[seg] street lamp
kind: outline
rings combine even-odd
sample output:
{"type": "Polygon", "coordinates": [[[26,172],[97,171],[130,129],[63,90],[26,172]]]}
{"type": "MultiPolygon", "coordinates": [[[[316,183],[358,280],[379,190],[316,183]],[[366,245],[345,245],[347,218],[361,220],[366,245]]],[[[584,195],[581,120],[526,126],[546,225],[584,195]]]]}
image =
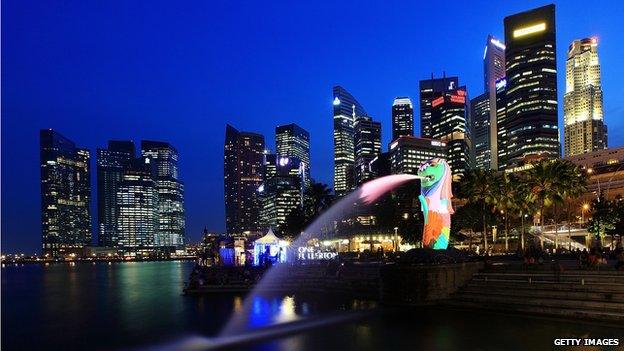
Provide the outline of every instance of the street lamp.
{"type": "Polygon", "coordinates": [[[395,238],[394,242],[395,246],[395,252],[399,251],[398,250],[398,229],[399,229],[398,227],[394,227],[394,232],[395,238]]]}
{"type": "Polygon", "coordinates": [[[585,203],[582,205],[582,209],[581,213],[582,211],[581,222],[583,223],[585,222],[584,218],[584,214],[589,208],[589,204],[585,203]]]}

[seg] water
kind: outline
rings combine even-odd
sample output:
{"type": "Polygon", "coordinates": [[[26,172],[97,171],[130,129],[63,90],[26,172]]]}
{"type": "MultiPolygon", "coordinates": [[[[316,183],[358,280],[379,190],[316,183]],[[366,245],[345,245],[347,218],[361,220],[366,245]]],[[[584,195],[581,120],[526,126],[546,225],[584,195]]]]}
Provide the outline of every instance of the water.
{"type": "MultiPolygon", "coordinates": [[[[355,213],[358,207],[372,204],[383,195],[403,184],[412,181],[420,179],[425,179],[426,177],[408,174],[398,174],[381,177],[367,182],[334,204],[311,223],[304,231],[290,246],[294,248],[306,245],[306,242],[312,238],[318,238],[323,231],[333,226],[335,222],[346,218],[355,213]]],[[[244,301],[243,308],[244,313],[234,314],[222,330],[221,335],[225,337],[241,334],[247,332],[251,329],[247,321],[247,317],[254,308],[254,300],[260,295],[265,293],[266,287],[271,285],[279,281],[281,275],[280,271],[289,269],[287,267],[276,265],[267,272],[249,295],[244,301]]]]}
{"type": "MultiPolygon", "coordinates": [[[[232,313],[242,313],[242,296],[234,294],[203,296],[181,296],[181,289],[194,263],[169,261],[136,263],[97,263],[8,266],[2,268],[2,350],[94,350],[122,349],[162,344],[195,336],[215,337],[232,313]]],[[[271,340],[265,340],[242,346],[239,350],[380,350],[384,349],[407,350],[500,350],[504,345],[507,350],[532,350],[551,349],[554,337],[622,337],[623,330],[578,323],[468,311],[452,311],[434,307],[429,308],[391,310],[377,313],[355,320],[305,331],[271,340]]],[[[261,297],[257,298],[248,320],[256,326],[287,322],[362,307],[363,302],[328,299],[326,295],[261,297]]]]}

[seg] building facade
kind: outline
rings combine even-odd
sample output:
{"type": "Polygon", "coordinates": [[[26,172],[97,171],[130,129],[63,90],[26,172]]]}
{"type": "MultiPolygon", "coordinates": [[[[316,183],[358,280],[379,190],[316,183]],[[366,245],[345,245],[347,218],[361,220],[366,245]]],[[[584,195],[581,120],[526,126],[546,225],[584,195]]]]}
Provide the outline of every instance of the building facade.
{"type": "MultiPolygon", "coordinates": [[[[497,170],[505,170],[507,167],[507,156],[508,146],[507,148],[508,140],[506,115],[506,88],[507,84],[506,78],[501,78],[496,83],[496,104],[497,112],[496,110],[497,120],[497,170]]],[[[492,154],[493,158],[496,155],[492,154]]]]}
{"type": "Polygon", "coordinates": [[[307,184],[310,178],[310,136],[307,131],[296,124],[293,123],[276,127],[275,131],[276,149],[277,154],[281,156],[294,157],[298,158],[302,162],[304,173],[304,182],[307,184]]]}
{"type": "Polygon", "coordinates": [[[294,156],[290,157],[275,154],[265,153],[264,157],[263,182],[259,190],[260,202],[260,224],[263,230],[270,228],[274,229],[278,232],[282,232],[284,226],[290,213],[303,205],[303,200],[305,176],[305,163],[294,156]]]}
{"type": "Polygon", "coordinates": [[[263,184],[263,166],[265,143],[264,136],[254,133],[239,131],[227,124],[224,149],[224,183],[226,222],[226,230],[228,234],[235,235],[259,233],[261,229],[260,222],[260,202],[258,189],[263,184]]]}
{"type": "Polygon", "coordinates": [[[98,245],[105,247],[116,247],[120,245],[117,229],[118,210],[117,203],[117,193],[119,184],[123,177],[125,171],[130,165],[136,156],[135,146],[133,141],[108,141],[108,148],[98,148],[96,153],[97,181],[97,195],[98,201],[97,205],[98,215],[98,245]]]}
{"type": "Polygon", "coordinates": [[[491,164],[492,158],[492,152],[496,150],[490,146],[492,146],[490,136],[491,136],[490,109],[490,97],[489,91],[476,97],[471,100],[471,114],[472,128],[474,140],[475,158],[475,167],[479,169],[489,169],[493,166],[491,164]]]}
{"type": "Polygon", "coordinates": [[[154,245],[158,247],[180,248],[184,246],[185,229],[184,186],[179,176],[178,157],[178,152],[173,146],[166,142],[152,141],[141,141],[141,151],[142,157],[150,160],[158,194],[158,229],[155,236],[154,245]]]}
{"type": "MultiPolygon", "coordinates": [[[[416,174],[419,167],[428,160],[435,158],[441,158],[446,159],[447,155],[447,143],[438,140],[408,136],[402,136],[390,144],[388,156],[390,168],[392,174],[416,174]]],[[[383,167],[383,159],[382,162],[379,167],[383,167]]]]}
{"type": "Polygon", "coordinates": [[[79,148],[70,140],[53,130],[48,129],[40,131],[40,162],[42,237],[42,250],[45,256],[60,256],[81,251],[83,247],[91,244],[92,236],[90,204],[91,196],[90,167],[90,154],[87,149],[79,148]]]}
{"type": "Polygon", "coordinates": [[[467,94],[465,86],[459,88],[448,90],[436,96],[431,103],[431,130],[433,139],[439,140],[445,143],[447,147],[447,160],[451,168],[453,176],[453,180],[458,180],[467,170],[472,168],[472,163],[473,155],[471,133],[470,129],[471,125],[469,117],[470,112],[467,94]]]}
{"type": "Polygon", "coordinates": [[[559,151],[557,86],[555,11],[554,4],[538,8],[504,18],[506,73],[507,84],[506,91],[506,99],[507,161],[507,167],[517,167],[536,160],[555,158],[559,157],[559,151]]]}
{"type": "Polygon", "coordinates": [[[381,123],[373,121],[371,117],[358,117],[355,122],[354,126],[355,134],[355,162],[354,173],[355,185],[358,186],[367,181],[372,180],[376,176],[371,168],[371,162],[381,154],[381,123]]]}
{"type": "Polygon", "coordinates": [[[153,253],[156,245],[156,238],[159,231],[159,194],[150,158],[141,157],[133,160],[129,166],[125,168],[122,178],[117,187],[117,225],[118,245],[126,255],[149,255],[153,253]]]}
{"type": "Polygon", "coordinates": [[[459,86],[458,81],[458,77],[452,77],[434,78],[432,74],[431,79],[423,80],[419,81],[420,101],[420,124],[421,128],[420,132],[420,136],[424,138],[433,138],[432,119],[432,102],[434,98],[438,97],[447,91],[457,89],[459,86]]]}
{"type": "Polygon", "coordinates": [[[414,136],[414,112],[412,102],[409,97],[398,97],[394,99],[392,107],[392,139],[393,141],[397,139],[401,136],[414,136]]]}
{"type": "Polygon", "coordinates": [[[601,85],[601,71],[597,49],[598,44],[596,38],[587,38],[576,40],[569,46],[566,64],[566,89],[564,97],[564,156],[571,156],[606,149],[608,145],[607,140],[607,127],[604,122],[603,101],[603,95],[601,85]]]}
{"type": "MultiPolygon", "coordinates": [[[[488,140],[488,150],[489,157],[486,166],[491,169],[498,170],[498,142],[497,138],[498,134],[497,113],[498,108],[496,94],[496,82],[505,77],[505,45],[500,41],[491,35],[488,35],[484,56],[484,91],[487,95],[489,119],[488,125],[490,130],[487,132],[488,140]]],[[[478,156],[478,152],[475,148],[475,152],[478,156]]]]}
{"type": "Polygon", "coordinates": [[[333,86],[333,130],[334,152],[334,190],[337,197],[343,196],[353,189],[355,185],[354,173],[355,153],[355,135],[354,124],[357,117],[364,116],[368,116],[365,110],[353,96],[341,86],[333,86]]]}

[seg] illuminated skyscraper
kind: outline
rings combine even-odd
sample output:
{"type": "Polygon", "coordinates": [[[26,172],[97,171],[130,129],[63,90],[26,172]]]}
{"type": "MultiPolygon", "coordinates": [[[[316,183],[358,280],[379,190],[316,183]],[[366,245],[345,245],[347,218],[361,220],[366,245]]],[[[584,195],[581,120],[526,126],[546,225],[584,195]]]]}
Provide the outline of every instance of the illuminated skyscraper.
{"type": "Polygon", "coordinates": [[[447,155],[447,145],[442,141],[411,136],[402,136],[390,143],[389,157],[390,167],[392,174],[417,174],[418,168],[425,162],[434,158],[441,158],[446,159],[447,155]]]}
{"type": "Polygon", "coordinates": [[[92,235],[90,206],[91,194],[90,171],[90,155],[87,149],[77,148],[73,142],[50,129],[40,131],[41,208],[42,226],[42,243],[43,253],[54,256],[80,252],[83,247],[91,244],[92,235]]]}
{"type": "Polygon", "coordinates": [[[564,97],[564,156],[572,156],[608,148],[607,147],[607,127],[604,123],[603,104],[603,96],[601,86],[601,70],[597,50],[598,43],[594,37],[575,41],[570,45],[568,52],[568,58],[566,62],[566,89],[564,97]]]}
{"type": "Polygon", "coordinates": [[[270,227],[281,232],[288,216],[292,211],[302,206],[303,199],[304,163],[294,156],[290,157],[273,154],[264,154],[264,183],[259,187],[260,205],[260,222],[262,229],[267,229],[270,227]]]}
{"type": "Polygon", "coordinates": [[[474,112],[483,113],[487,112],[490,116],[486,120],[485,115],[480,115],[482,123],[472,122],[484,128],[481,132],[485,132],[485,134],[481,133],[481,140],[476,143],[475,148],[477,168],[492,169],[498,169],[498,147],[497,134],[498,128],[497,123],[496,84],[497,81],[505,76],[505,45],[491,35],[488,35],[484,55],[484,90],[486,97],[480,97],[481,106],[472,106],[474,112]],[[487,101],[487,108],[483,106],[485,98],[487,101]]]}
{"type": "Polygon", "coordinates": [[[548,5],[539,8],[509,16],[504,19],[505,34],[506,76],[507,81],[506,94],[506,128],[508,137],[507,152],[507,167],[515,167],[541,159],[559,157],[558,120],[556,54],[555,5],[548,5]]]}
{"type": "Polygon", "coordinates": [[[392,110],[392,141],[396,140],[400,136],[414,136],[414,114],[412,102],[408,97],[398,97],[394,99],[392,110]]]}
{"type": "Polygon", "coordinates": [[[117,197],[116,201],[117,211],[117,228],[118,244],[127,255],[147,255],[152,254],[159,229],[159,195],[150,159],[146,157],[141,157],[133,160],[129,166],[124,169],[123,176],[117,187],[117,197]]]}
{"type": "Polygon", "coordinates": [[[184,197],[184,184],[179,180],[178,161],[178,152],[173,146],[166,142],[150,141],[141,141],[141,153],[143,157],[149,159],[152,166],[158,194],[158,229],[154,241],[154,246],[159,247],[167,247],[172,248],[184,246],[185,224],[184,197]]]}
{"type": "Polygon", "coordinates": [[[474,141],[475,157],[475,167],[479,169],[490,169],[493,149],[490,139],[491,134],[490,111],[490,101],[489,92],[480,95],[475,98],[471,99],[471,119],[473,124],[472,128],[474,141]]]}
{"type": "Polygon", "coordinates": [[[333,86],[333,129],[334,151],[334,190],[337,196],[342,196],[352,190],[355,182],[354,177],[354,167],[355,157],[354,136],[355,138],[354,124],[357,117],[369,115],[352,95],[343,88],[339,86],[333,86]]]}
{"type": "Polygon", "coordinates": [[[446,91],[458,89],[458,77],[452,77],[434,78],[432,74],[431,79],[421,80],[419,85],[420,93],[420,120],[421,130],[420,135],[424,138],[433,138],[431,115],[431,104],[434,98],[439,96],[446,91]]]}
{"type": "MultiPolygon", "coordinates": [[[[499,170],[505,170],[508,164],[507,155],[508,149],[507,145],[509,140],[507,132],[506,95],[506,78],[501,78],[496,83],[495,88],[496,86],[497,126],[497,139],[498,151],[497,164],[499,170]]],[[[493,158],[494,154],[492,154],[493,158]]]]}
{"type": "Polygon", "coordinates": [[[98,242],[99,246],[113,247],[119,246],[119,237],[117,233],[117,217],[118,219],[117,196],[118,186],[122,179],[125,171],[128,168],[135,157],[135,144],[131,141],[109,141],[107,148],[102,149],[98,148],[96,156],[97,160],[97,175],[98,221],[98,242]]]}
{"type": "Polygon", "coordinates": [[[355,185],[359,186],[363,183],[376,177],[371,168],[371,162],[381,154],[381,123],[373,121],[371,117],[357,117],[354,125],[355,133],[355,165],[354,169],[355,185]]]}
{"type": "Polygon", "coordinates": [[[455,180],[473,165],[473,158],[470,113],[470,102],[468,98],[466,88],[458,86],[459,81],[457,77],[432,78],[420,81],[420,87],[421,135],[425,138],[438,140],[446,144],[448,153],[446,158],[451,167],[455,180]]]}
{"type": "Polygon", "coordinates": [[[279,126],[275,128],[276,148],[277,154],[281,156],[292,157],[296,157],[303,163],[304,177],[304,182],[307,183],[310,177],[310,137],[308,132],[296,124],[291,124],[279,126]]]}
{"type": "Polygon", "coordinates": [[[263,165],[265,144],[264,135],[248,132],[241,132],[227,124],[224,149],[224,173],[226,228],[228,234],[248,234],[257,233],[261,230],[260,221],[260,212],[259,189],[263,182],[263,165]]]}

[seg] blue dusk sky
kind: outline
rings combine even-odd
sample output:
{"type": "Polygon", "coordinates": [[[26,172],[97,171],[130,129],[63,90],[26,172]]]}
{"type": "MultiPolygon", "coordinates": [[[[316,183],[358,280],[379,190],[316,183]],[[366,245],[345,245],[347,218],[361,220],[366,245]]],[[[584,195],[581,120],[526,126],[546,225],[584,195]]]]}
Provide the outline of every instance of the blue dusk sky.
{"type": "MultiPolygon", "coordinates": [[[[213,231],[224,231],[223,170],[223,143],[226,122],[241,130],[264,133],[269,148],[274,149],[274,126],[295,121],[311,133],[312,177],[332,185],[332,86],[338,83],[351,92],[375,120],[382,121],[384,149],[389,141],[391,103],[395,96],[409,95],[417,105],[418,81],[434,74],[458,75],[472,97],[482,94],[482,54],[488,33],[503,39],[503,17],[549,3],[542,1],[377,1],[179,1],[58,1],[6,0],[2,2],[2,170],[2,252],[39,252],[40,246],[39,128],[52,128],[93,152],[92,169],[95,169],[95,148],[104,147],[109,139],[158,140],[171,142],[179,151],[181,175],[186,187],[187,236],[197,241],[204,226],[213,231]]],[[[556,6],[560,116],[561,127],[566,49],[573,39],[597,35],[602,71],[606,122],[609,128],[609,144],[613,147],[624,144],[624,95],[621,88],[624,66],[623,25],[624,4],[620,1],[557,1],[556,6]]],[[[92,178],[94,223],[96,190],[95,174],[92,178]]]]}

